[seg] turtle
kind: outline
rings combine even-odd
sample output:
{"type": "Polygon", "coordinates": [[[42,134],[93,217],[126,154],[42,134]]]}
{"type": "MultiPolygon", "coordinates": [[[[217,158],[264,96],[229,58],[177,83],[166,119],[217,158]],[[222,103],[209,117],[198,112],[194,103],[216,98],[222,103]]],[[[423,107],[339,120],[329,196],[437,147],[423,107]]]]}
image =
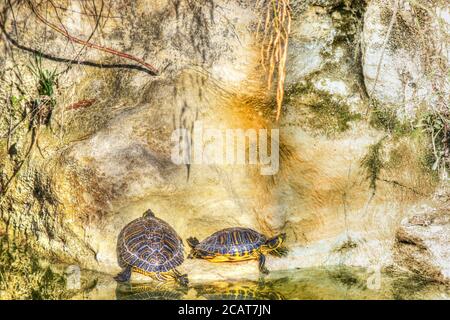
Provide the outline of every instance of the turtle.
{"type": "Polygon", "coordinates": [[[259,269],[262,274],[268,274],[269,272],[265,266],[265,254],[271,254],[277,256],[283,256],[287,254],[287,249],[281,246],[286,238],[286,234],[282,233],[271,238],[268,238],[264,235],[250,228],[234,227],[220,230],[200,242],[197,238],[192,237],[187,239],[187,242],[191,248],[188,258],[206,259],[212,262],[229,262],[249,260],[259,260],[259,269]]]}
{"type": "Polygon", "coordinates": [[[123,228],[118,237],[117,250],[118,262],[122,270],[114,279],[119,282],[126,282],[130,280],[132,272],[140,273],[160,281],[175,281],[183,285],[188,285],[188,279],[186,274],[182,274],[175,268],[182,264],[184,260],[184,246],[182,240],[173,228],[166,222],[156,217],[152,210],[147,210],[141,217],[131,222],[123,228]]]}

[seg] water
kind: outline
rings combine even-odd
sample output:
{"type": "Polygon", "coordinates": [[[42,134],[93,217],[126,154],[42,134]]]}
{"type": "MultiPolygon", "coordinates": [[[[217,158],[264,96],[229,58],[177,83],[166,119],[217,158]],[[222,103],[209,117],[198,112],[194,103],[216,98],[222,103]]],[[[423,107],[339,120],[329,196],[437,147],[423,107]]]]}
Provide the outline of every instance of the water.
{"type": "Polygon", "coordinates": [[[236,280],[205,282],[191,282],[188,287],[182,287],[172,284],[155,282],[124,284],[119,284],[109,275],[80,269],[74,266],[61,265],[38,259],[28,251],[11,248],[4,251],[0,245],[0,299],[151,299],[216,299],[239,300],[330,299],[450,299],[450,286],[428,281],[410,273],[394,271],[385,271],[378,274],[369,272],[364,268],[336,267],[310,268],[279,272],[272,271],[270,275],[258,281],[236,280]]]}
{"type": "Polygon", "coordinates": [[[187,287],[165,284],[148,283],[118,284],[110,280],[97,280],[96,285],[81,294],[71,297],[77,299],[118,299],[122,300],[131,299],[135,300],[168,299],[194,299],[209,300],[213,299],[230,300],[246,300],[325,299],[341,300],[356,299],[450,299],[450,290],[448,286],[428,281],[410,274],[395,272],[381,272],[379,286],[367,282],[374,275],[367,273],[365,269],[342,267],[333,268],[314,268],[282,272],[273,272],[264,281],[219,281],[208,283],[193,283],[187,287]]]}

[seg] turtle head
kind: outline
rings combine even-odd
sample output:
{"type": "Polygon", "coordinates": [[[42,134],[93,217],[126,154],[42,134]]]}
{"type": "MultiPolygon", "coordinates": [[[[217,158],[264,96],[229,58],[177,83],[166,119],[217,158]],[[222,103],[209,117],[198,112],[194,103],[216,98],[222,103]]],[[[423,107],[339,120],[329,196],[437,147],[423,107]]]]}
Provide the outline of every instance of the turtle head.
{"type": "Polygon", "coordinates": [[[267,251],[272,251],[277,249],[280,248],[283,243],[286,239],[286,235],[287,234],[284,233],[280,234],[267,240],[264,246],[267,251]]]}
{"type": "Polygon", "coordinates": [[[144,218],[149,217],[155,217],[155,215],[151,209],[148,209],[148,210],[144,212],[143,216],[144,218]]]}

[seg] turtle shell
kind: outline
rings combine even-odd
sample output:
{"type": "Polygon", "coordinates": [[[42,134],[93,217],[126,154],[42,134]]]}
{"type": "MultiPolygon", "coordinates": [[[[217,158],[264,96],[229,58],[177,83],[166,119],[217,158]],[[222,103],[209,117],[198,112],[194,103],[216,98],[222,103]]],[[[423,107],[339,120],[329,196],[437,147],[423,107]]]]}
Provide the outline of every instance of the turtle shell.
{"type": "Polygon", "coordinates": [[[129,265],[146,272],[166,272],[182,264],[184,259],[183,250],[183,243],[181,239],[172,227],[164,221],[152,216],[146,216],[133,221],[123,228],[118,238],[117,250],[119,265],[123,268],[129,265]]]}
{"type": "Polygon", "coordinates": [[[249,228],[244,228],[237,227],[233,228],[229,228],[221,230],[213,234],[202,241],[196,246],[196,249],[214,255],[223,255],[227,254],[236,255],[243,255],[257,250],[266,242],[267,238],[263,235],[249,228]]]}

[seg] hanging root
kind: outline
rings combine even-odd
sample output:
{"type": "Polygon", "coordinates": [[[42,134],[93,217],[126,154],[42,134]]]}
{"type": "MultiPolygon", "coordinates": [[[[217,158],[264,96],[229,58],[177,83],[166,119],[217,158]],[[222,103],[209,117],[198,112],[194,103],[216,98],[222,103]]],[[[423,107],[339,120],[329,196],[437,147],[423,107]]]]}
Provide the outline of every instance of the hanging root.
{"type": "Polygon", "coordinates": [[[291,13],[290,0],[263,0],[258,4],[264,6],[266,10],[265,18],[260,21],[258,28],[258,33],[263,29],[261,52],[261,63],[267,74],[268,80],[268,88],[271,89],[275,78],[277,79],[276,100],[277,105],[276,120],[278,121],[280,117],[284,95],[284,87],[286,72],[286,65],[289,37],[291,29],[291,13]]]}

